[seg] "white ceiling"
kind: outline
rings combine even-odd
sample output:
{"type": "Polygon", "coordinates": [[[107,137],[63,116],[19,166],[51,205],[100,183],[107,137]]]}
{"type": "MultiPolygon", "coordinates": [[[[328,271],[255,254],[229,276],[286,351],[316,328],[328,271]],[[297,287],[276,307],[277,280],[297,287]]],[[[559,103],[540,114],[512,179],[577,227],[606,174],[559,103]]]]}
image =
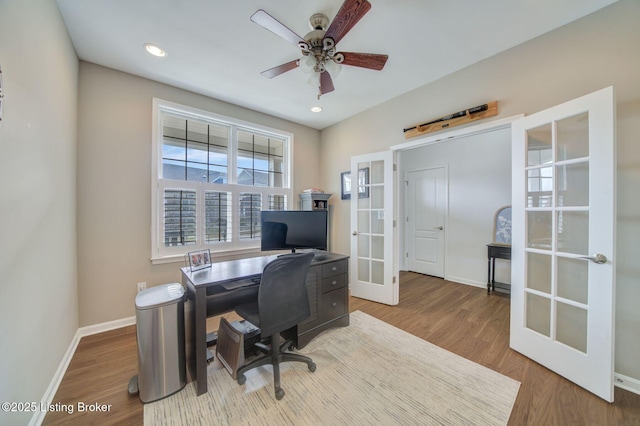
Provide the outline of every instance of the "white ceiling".
{"type": "Polygon", "coordinates": [[[259,72],[298,58],[298,48],[250,21],[251,14],[262,8],[302,37],[309,31],[308,18],[316,12],[323,12],[332,20],[344,0],[240,0],[56,0],[80,59],[178,87],[315,128],[322,129],[356,114],[595,11],[617,0],[370,0],[371,9],[337,46],[339,51],[389,54],[385,69],[380,71],[344,66],[339,76],[334,79],[335,91],[316,99],[317,89],[306,83],[308,77],[297,68],[270,80],[261,76],[259,72]],[[152,41],[168,51],[166,58],[153,58],[142,47],[152,41]],[[309,108],[319,104],[324,110],[314,114],[309,108]]]}

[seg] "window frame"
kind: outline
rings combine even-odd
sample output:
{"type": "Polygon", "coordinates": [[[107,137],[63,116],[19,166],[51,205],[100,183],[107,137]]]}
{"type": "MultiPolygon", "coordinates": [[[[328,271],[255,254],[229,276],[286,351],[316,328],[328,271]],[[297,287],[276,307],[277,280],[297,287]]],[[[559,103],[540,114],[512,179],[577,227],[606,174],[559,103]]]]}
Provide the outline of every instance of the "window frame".
{"type": "Polygon", "coordinates": [[[287,200],[286,209],[293,209],[293,172],[294,138],[292,133],[252,123],[226,116],[156,98],[153,98],[152,119],[151,207],[152,211],[151,236],[151,262],[155,264],[183,261],[187,252],[210,248],[212,258],[261,251],[259,238],[239,240],[239,198],[241,193],[254,193],[261,194],[261,209],[265,210],[269,208],[269,195],[284,195],[287,200]],[[167,179],[162,178],[163,144],[162,116],[164,113],[194,120],[209,122],[229,127],[229,156],[227,162],[227,184],[167,179]],[[237,183],[238,131],[245,132],[254,132],[263,135],[285,140],[286,147],[283,162],[283,187],[278,187],[243,185],[237,183]],[[164,190],[195,190],[197,207],[196,220],[196,239],[198,243],[192,245],[164,247],[164,190]],[[232,235],[230,242],[204,243],[205,225],[205,191],[227,192],[231,194],[232,235]]]}

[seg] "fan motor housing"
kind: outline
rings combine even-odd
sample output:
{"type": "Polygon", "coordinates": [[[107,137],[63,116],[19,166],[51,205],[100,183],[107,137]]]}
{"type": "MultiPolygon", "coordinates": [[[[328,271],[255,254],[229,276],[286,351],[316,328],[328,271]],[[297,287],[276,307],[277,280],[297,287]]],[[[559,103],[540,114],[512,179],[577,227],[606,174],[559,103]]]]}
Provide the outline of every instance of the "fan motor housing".
{"type": "Polygon", "coordinates": [[[319,13],[315,13],[317,14],[312,15],[309,20],[309,24],[312,30],[319,30],[326,31],[328,27],[329,23],[329,18],[325,14],[319,13]]]}

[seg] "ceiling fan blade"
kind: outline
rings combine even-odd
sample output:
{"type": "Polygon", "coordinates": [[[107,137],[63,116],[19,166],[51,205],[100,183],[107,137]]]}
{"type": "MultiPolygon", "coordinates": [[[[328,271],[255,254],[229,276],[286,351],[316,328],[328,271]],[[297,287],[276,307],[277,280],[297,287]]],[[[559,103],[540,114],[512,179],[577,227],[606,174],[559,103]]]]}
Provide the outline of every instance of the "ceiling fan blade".
{"type": "Polygon", "coordinates": [[[325,38],[329,37],[333,39],[336,44],[340,41],[371,8],[371,4],[366,0],[346,0],[343,4],[327,30],[325,34],[325,38]]]}
{"type": "Polygon", "coordinates": [[[320,95],[325,94],[334,91],[334,86],[330,75],[329,72],[325,71],[320,74],[320,95]]]}
{"type": "Polygon", "coordinates": [[[265,11],[259,8],[250,18],[250,20],[284,39],[289,42],[297,45],[300,41],[306,44],[305,40],[294,32],[265,11]]]}
{"type": "Polygon", "coordinates": [[[298,59],[286,63],[264,71],[260,73],[263,76],[271,79],[279,75],[298,67],[298,59]]]}
{"type": "Polygon", "coordinates": [[[376,70],[382,70],[385,65],[389,55],[363,53],[341,52],[345,59],[340,63],[343,65],[347,65],[371,69],[376,70]]]}

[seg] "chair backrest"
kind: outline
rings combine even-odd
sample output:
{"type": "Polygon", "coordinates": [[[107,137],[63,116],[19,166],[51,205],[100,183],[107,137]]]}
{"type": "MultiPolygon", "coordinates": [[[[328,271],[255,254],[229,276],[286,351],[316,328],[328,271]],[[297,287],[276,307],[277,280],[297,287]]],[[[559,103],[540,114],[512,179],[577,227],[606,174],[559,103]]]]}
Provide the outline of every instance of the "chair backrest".
{"type": "Polygon", "coordinates": [[[306,283],[306,279],[314,253],[304,253],[302,254],[288,254],[280,256],[266,265],[263,271],[259,289],[258,300],[261,332],[263,336],[269,336],[288,329],[305,320],[310,316],[309,298],[306,283]]]}

